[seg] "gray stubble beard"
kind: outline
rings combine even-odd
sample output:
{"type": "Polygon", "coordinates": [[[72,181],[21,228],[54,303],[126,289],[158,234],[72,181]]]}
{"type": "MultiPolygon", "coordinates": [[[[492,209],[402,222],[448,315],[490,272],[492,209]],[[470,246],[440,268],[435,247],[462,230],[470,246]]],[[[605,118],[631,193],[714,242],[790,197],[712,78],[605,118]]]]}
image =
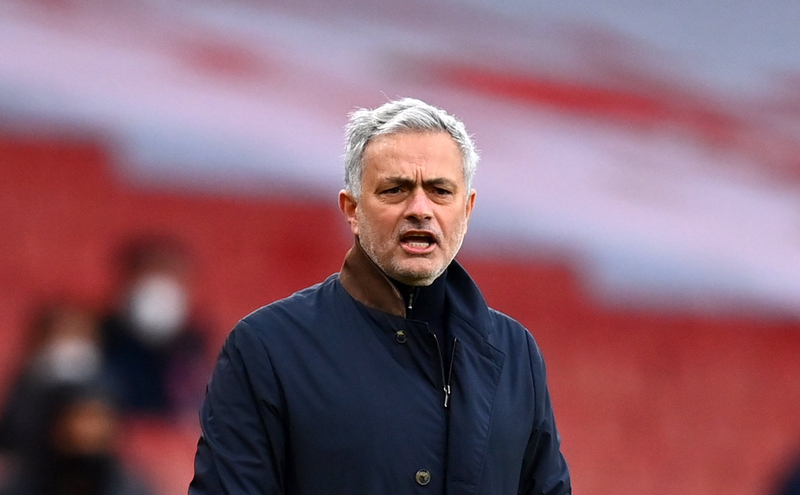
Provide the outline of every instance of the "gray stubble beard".
{"type": "MultiPolygon", "coordinates": [[[[462,223],[459,234],[459,241],[453,253],[453,256],[444,263],[433,274],[422,277],[417,273],[405,270],[396,264],[394,258],[390,259],[387,266],[380,261],[376,250],[374,244],[362,242],[364,238],[363,233],[365,229],[368,234],[372,232],[371,227],[363,228],[370,223],[364,221],[359,204],[356,209],[357,220],[360,227],[361,232],[358,237],[360,245],[370,259],[388,276],[408,285],[417,286],[427,286],[432,284],[438,277],[442,275],[460,250],[466,233],[466,220],[462,223]],[[406,280],[401,280],[396,276],[391,275],[396,274],[404,278],[406,280]],[[414,283],[406,283],[413,278],[414,283]]],[[[395,239],[388,240],[385,252],[389,252],[393,246],[395,239]]],[[[368,238],[374,238],[374,236],[367,235],[368,238]]]]}

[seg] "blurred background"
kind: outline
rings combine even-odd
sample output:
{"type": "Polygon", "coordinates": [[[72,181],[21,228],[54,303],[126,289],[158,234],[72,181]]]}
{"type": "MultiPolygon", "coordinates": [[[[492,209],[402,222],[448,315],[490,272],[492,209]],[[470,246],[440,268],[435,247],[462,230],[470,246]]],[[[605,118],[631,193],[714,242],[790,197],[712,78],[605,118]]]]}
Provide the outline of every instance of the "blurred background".
{"type": "Polygon", "coordinates": [[[347,112],[403,96],[419,97],[465,120],[483,156],[476,179],[477,205],[460,259],[480,285],[491,305],[517,318],[534,333],[547,359],[549,383],[577,494],[776,494],[800,458],[800,31],[798,2],[581,0],[346,1],[327,3],[305,0],[0,0],[0,481],[8,493],[69,493],[63,487],[115,486],[126,493],[185,494],[199,430],[196,410],[223,338],[241,316],[336,272],[352,240],[335,202],[343,177],[341,154],[347,112]]]}

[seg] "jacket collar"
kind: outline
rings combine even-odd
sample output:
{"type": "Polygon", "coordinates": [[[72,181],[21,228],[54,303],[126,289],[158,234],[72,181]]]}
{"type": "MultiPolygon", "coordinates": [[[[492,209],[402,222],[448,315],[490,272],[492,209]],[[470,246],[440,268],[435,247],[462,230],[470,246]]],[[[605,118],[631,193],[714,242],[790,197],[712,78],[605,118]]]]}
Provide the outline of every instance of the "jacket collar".
{"type": "MultiPolygon", "coordinates": [[[[357,236],[354,245],[347,253],[339,276],[339,280],[346,292],[358,302],[370,308],[399,317],[406,317],[405,301],[398,290],[388,277],[369,257],[362,248],[357,236]]],[[[454,259],[443,276],[447,277],[446,291],[450,294],[451,310],[466,322],[486,322],[489,316],[486,302],[477,286],[461,265],[454,259]]],[[[477,325],[479,333],[486,336],[491,330],[483,325],[477,325]]]]}
{"type": "Polygon", "coordinates": [[[353,246],[347,253],[341,270],[339,274],[339,280],[343,287],[354,299],[368,307],[400,317],[405,317],[406,313],[404,301],[400,293],[384,272],[374,263],[364,251],[357,237],[353,246]]]}

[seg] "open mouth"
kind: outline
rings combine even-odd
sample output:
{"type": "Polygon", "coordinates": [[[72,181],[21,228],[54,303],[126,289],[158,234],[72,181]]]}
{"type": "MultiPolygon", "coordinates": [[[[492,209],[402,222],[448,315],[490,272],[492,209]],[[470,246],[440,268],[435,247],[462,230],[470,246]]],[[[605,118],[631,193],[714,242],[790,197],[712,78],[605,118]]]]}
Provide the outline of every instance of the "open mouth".
{"type": "Polygon", "coordinates": [[[435,237],[431,233],[417,232],[410,232],[401,236],[400,243],[408,250],[414,252],[424,252],[433,248],[436,243],[435,237]]]}

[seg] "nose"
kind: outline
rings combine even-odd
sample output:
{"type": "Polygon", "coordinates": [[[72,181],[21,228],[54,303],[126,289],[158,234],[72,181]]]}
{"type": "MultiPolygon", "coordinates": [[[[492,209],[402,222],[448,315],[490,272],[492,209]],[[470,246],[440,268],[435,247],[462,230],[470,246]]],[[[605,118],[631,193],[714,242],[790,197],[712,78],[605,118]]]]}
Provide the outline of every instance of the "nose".
{"type": "Polygon", "coordinates": [[[411,219],[422,220],[426,220],[432,218],[432,202],[423,189],[419,188],[413,191],[409,196],[406,211],[406,217],[411,219]]]}

